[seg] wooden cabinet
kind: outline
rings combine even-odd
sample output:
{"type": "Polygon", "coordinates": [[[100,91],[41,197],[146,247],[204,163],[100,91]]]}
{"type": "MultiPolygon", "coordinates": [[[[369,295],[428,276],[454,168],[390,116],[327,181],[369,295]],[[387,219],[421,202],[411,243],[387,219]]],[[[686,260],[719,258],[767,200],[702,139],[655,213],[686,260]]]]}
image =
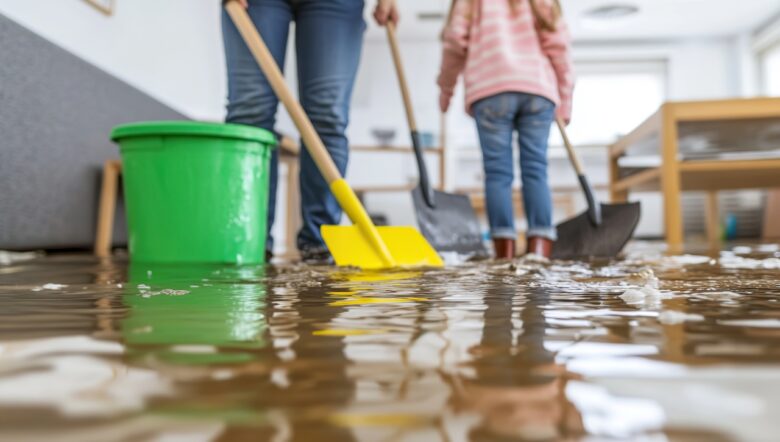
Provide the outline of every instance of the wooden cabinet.
{"type": "Polygon", "coordinates": [[[631,132],[612,145],[609,150],[610,174],[610,191],[613,202],[626,201],[631,190],[646,190],[661,191],[663,199],[665,235],[670,252],[681,252],[684,243],[680,193],[684,191],[703,191],[708,193],[707,222],[709,240],[715,244],[718,236],[717,205],[716,193],[720,190],[770,188],[780,187],[780,132],[774,129],[780,122],[780,98],[759,98],[710,101],[680,102],[665,103],[659,110],[631,132]],[[740,136],[746,139],[738,152],[728,151],[714,152],[709,159],[702,155],[692,155],[681,148],[681,133],[688,124],[707,123],[711,135],[700,135],[698,140],[735,138],[733,125],[740,122],[755,125],[770,125],[769,136],[761,138],[762,148],[751,151],[749,143],[758,143],[750,134],[740,136]],[[660,160],[659,165],[650,167],[629,167],[624,160],[630,157],[630,152],[640,145],[646,153],[648,147],[660,160]],[[711,134],[713,130],[723,132],[722,136],[711,134]]]}

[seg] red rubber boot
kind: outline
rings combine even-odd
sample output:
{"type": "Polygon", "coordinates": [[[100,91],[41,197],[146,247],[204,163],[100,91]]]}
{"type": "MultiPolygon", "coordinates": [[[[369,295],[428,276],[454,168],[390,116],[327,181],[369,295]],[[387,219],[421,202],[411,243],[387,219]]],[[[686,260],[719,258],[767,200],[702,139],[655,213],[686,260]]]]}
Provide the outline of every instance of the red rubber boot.
{"type": "Polygon", "coordinates": [[[515,257],[516,249],[516,244],[514,239],[502,238],[494,238],[493,240],[495,255],[495,259],[512,259],[515,257]]]}
{"type": "Polygon", "coordinates": [[[528,240],[527,250],[526,254],[535,254],[549,259],[551,255],[552,249],[553,241],[547,238],[541,237],[529,237],[528,240]]]}

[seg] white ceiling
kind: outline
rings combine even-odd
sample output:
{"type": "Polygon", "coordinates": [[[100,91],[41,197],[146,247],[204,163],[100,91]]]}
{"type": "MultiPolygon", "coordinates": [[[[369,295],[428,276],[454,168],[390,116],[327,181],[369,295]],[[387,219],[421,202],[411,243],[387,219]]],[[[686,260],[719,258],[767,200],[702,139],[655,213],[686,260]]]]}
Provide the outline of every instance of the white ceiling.
{"type": "Polygon", "coordinates": [[[731,35],[753,30],[780,11],[780,0],[582,0],[563,0],[564,11],[576,39],[581,40],[604,39],[608,40],[621,39],[670,39],[690,37],[706,37],[731,35]],[[610,22],[596,22],[585,17],[585,12],[602,5],[618,3],[629,4],[639,7],[639,14],[610,22]]]}
{"type": "MultiPolygon", "coordinates": [[[[725,36],[753,30],[780,12],[780,0],[561,0],[565,14],[575,40],[664,40],[684,38],[725,36]],[[611,21],[594,21],[585,17],[585,12],[594,8],[611,4],[629,4],[639,7],[639,13],[633,16],[611,21]]],[[[399,33],[399,37],[436,38],[443,24],[443,20],[419,20],[418,13],[438,13],[443,16],[449,8],[449,0],[398,0],[402,17],[399,33]]],[[[382,38],[383,34],[371,20],[368,37],[382,38]]],[[[373,2],[367,2],[371,7],[373,2]]]]}

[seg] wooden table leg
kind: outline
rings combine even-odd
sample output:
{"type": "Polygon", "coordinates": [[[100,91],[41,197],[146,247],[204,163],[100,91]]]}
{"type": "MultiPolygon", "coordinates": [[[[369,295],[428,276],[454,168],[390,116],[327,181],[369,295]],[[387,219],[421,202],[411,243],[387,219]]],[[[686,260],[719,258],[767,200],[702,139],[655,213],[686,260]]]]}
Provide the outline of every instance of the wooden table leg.
{"type": "Polygon", "coordinates": [[[719,210],[718,199],[718,194],[716,190],[707,192],[705,208],[706,224],[706,233],[709,245],[712,250],[716,250],[720,248],[719,210]]]}
{"type": "Polygon", "coordinates": [[[292,257],[297,255],[297,233],[300,226],[300,203],[299,180],[299,157],[289,157],[286,161],[287,167],[286,188],[287,186],[285,237],[285,256],[292,257]]]}
{"type": "Polygon", "coordinates": [[[95,257],[104,258],[111,256],[112,235],[114,224],[114,219],[116,207],[117,193],[119,175],[121,171],[121,163],[116,160],[110,160],[105,162],[103,169],[102,183],[98,213],[94,251],[95,257]]]}
{"type": "Polygon", "coordinates": [[[678,149],[677,141],[678,137],[677,124],[672,107],[663,106],[662,141],[661,187],[664,200],[664,220],[668,250],[671,253],[681,253],[683,248],[683,228],[681,204],[681,188],[679,166],[679,161],[677,157],[678,149]]]}
{"type": "Polygon", "coordinates": [[[771,189],[767,194],[767,202],[765,206],[765,213],[763,231],[762,235],[763,239],[776,239],[780,238],[780,222],[777,221],[780,219],[780,189],[771,189]]]}
{"type": "Polygon", "coordinates": [[[610,154],[609,162],[610,176],[610,185],[609,183],[610,199],[612,203],[625,203],[628,199],[628,190],[616,190],[614,186],[620,179],[618,160],[619,160],[620,156],[613,156],[610,154]]]}
{"type": "Polygon", "coordinates": [[[676,165],[667,167],[670,171],[662,172],[663,177],[662,182],[664,205],[664,219],[666,238],[669,253],[678,253],[682,252],[684,239],[682,218],[681,201],[681,192],[679,182],[679,174],[676,165]]]}

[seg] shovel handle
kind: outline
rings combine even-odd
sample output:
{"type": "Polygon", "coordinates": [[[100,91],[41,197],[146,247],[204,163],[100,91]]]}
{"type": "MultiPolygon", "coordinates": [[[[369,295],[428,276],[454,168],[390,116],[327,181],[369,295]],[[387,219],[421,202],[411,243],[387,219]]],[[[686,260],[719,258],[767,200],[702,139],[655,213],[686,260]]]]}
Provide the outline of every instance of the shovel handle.
{"type": "Polygon", "coordinates": [[[571,163],[573,165],[588,205],[588,216],[591,222],[595,226],[600,226],[602,222],[601,206],[599,202],[596,198],[585,172],[579,157],[575,151],[571,143],[565,128],[565,124],[560,118],[556,118],[556,122],[560,132],[571,163]]]}
{"type": "Polygon", "coordinates": [[[262,70],[278,99],[282,102],[300,133],[306,147],[326,181],[329,185],[342,178],[340,173],[302,107],[290,91],[277,64],[243,6],[236,0],[228,0],[224,6],[262,70]]]}
{"type": "Polygon", "coordinates": [[[563,142],[570,160],[578,176],[584,175],[584,169],[581,162],[572,145],[568,136],[567,132],[565,128],[565,123],[557,116],[556,122],[563,140],[563,142]]]}
{"type": "Polygon", "coordinates": [[[417,127],[405,74],[395,31],[395,26],[392,22],[388,22],[385,26],[397,76],[401,92],[411,136],[413,149],[418,168],[419,182],[425,204],[431,208],[435,208],[434,193],[429,178],[422,149],[420,137],[417,127]]]}
{"type": "Polygon", "coordinates": [[[412,106],[410,95],[406,79],[395,30],[395,25],[389,21],[385,26],[390,47],[399,84],[401,91],[407,119],[410,131],[415,132],[417,131],[416,121],[412,106]]]}

